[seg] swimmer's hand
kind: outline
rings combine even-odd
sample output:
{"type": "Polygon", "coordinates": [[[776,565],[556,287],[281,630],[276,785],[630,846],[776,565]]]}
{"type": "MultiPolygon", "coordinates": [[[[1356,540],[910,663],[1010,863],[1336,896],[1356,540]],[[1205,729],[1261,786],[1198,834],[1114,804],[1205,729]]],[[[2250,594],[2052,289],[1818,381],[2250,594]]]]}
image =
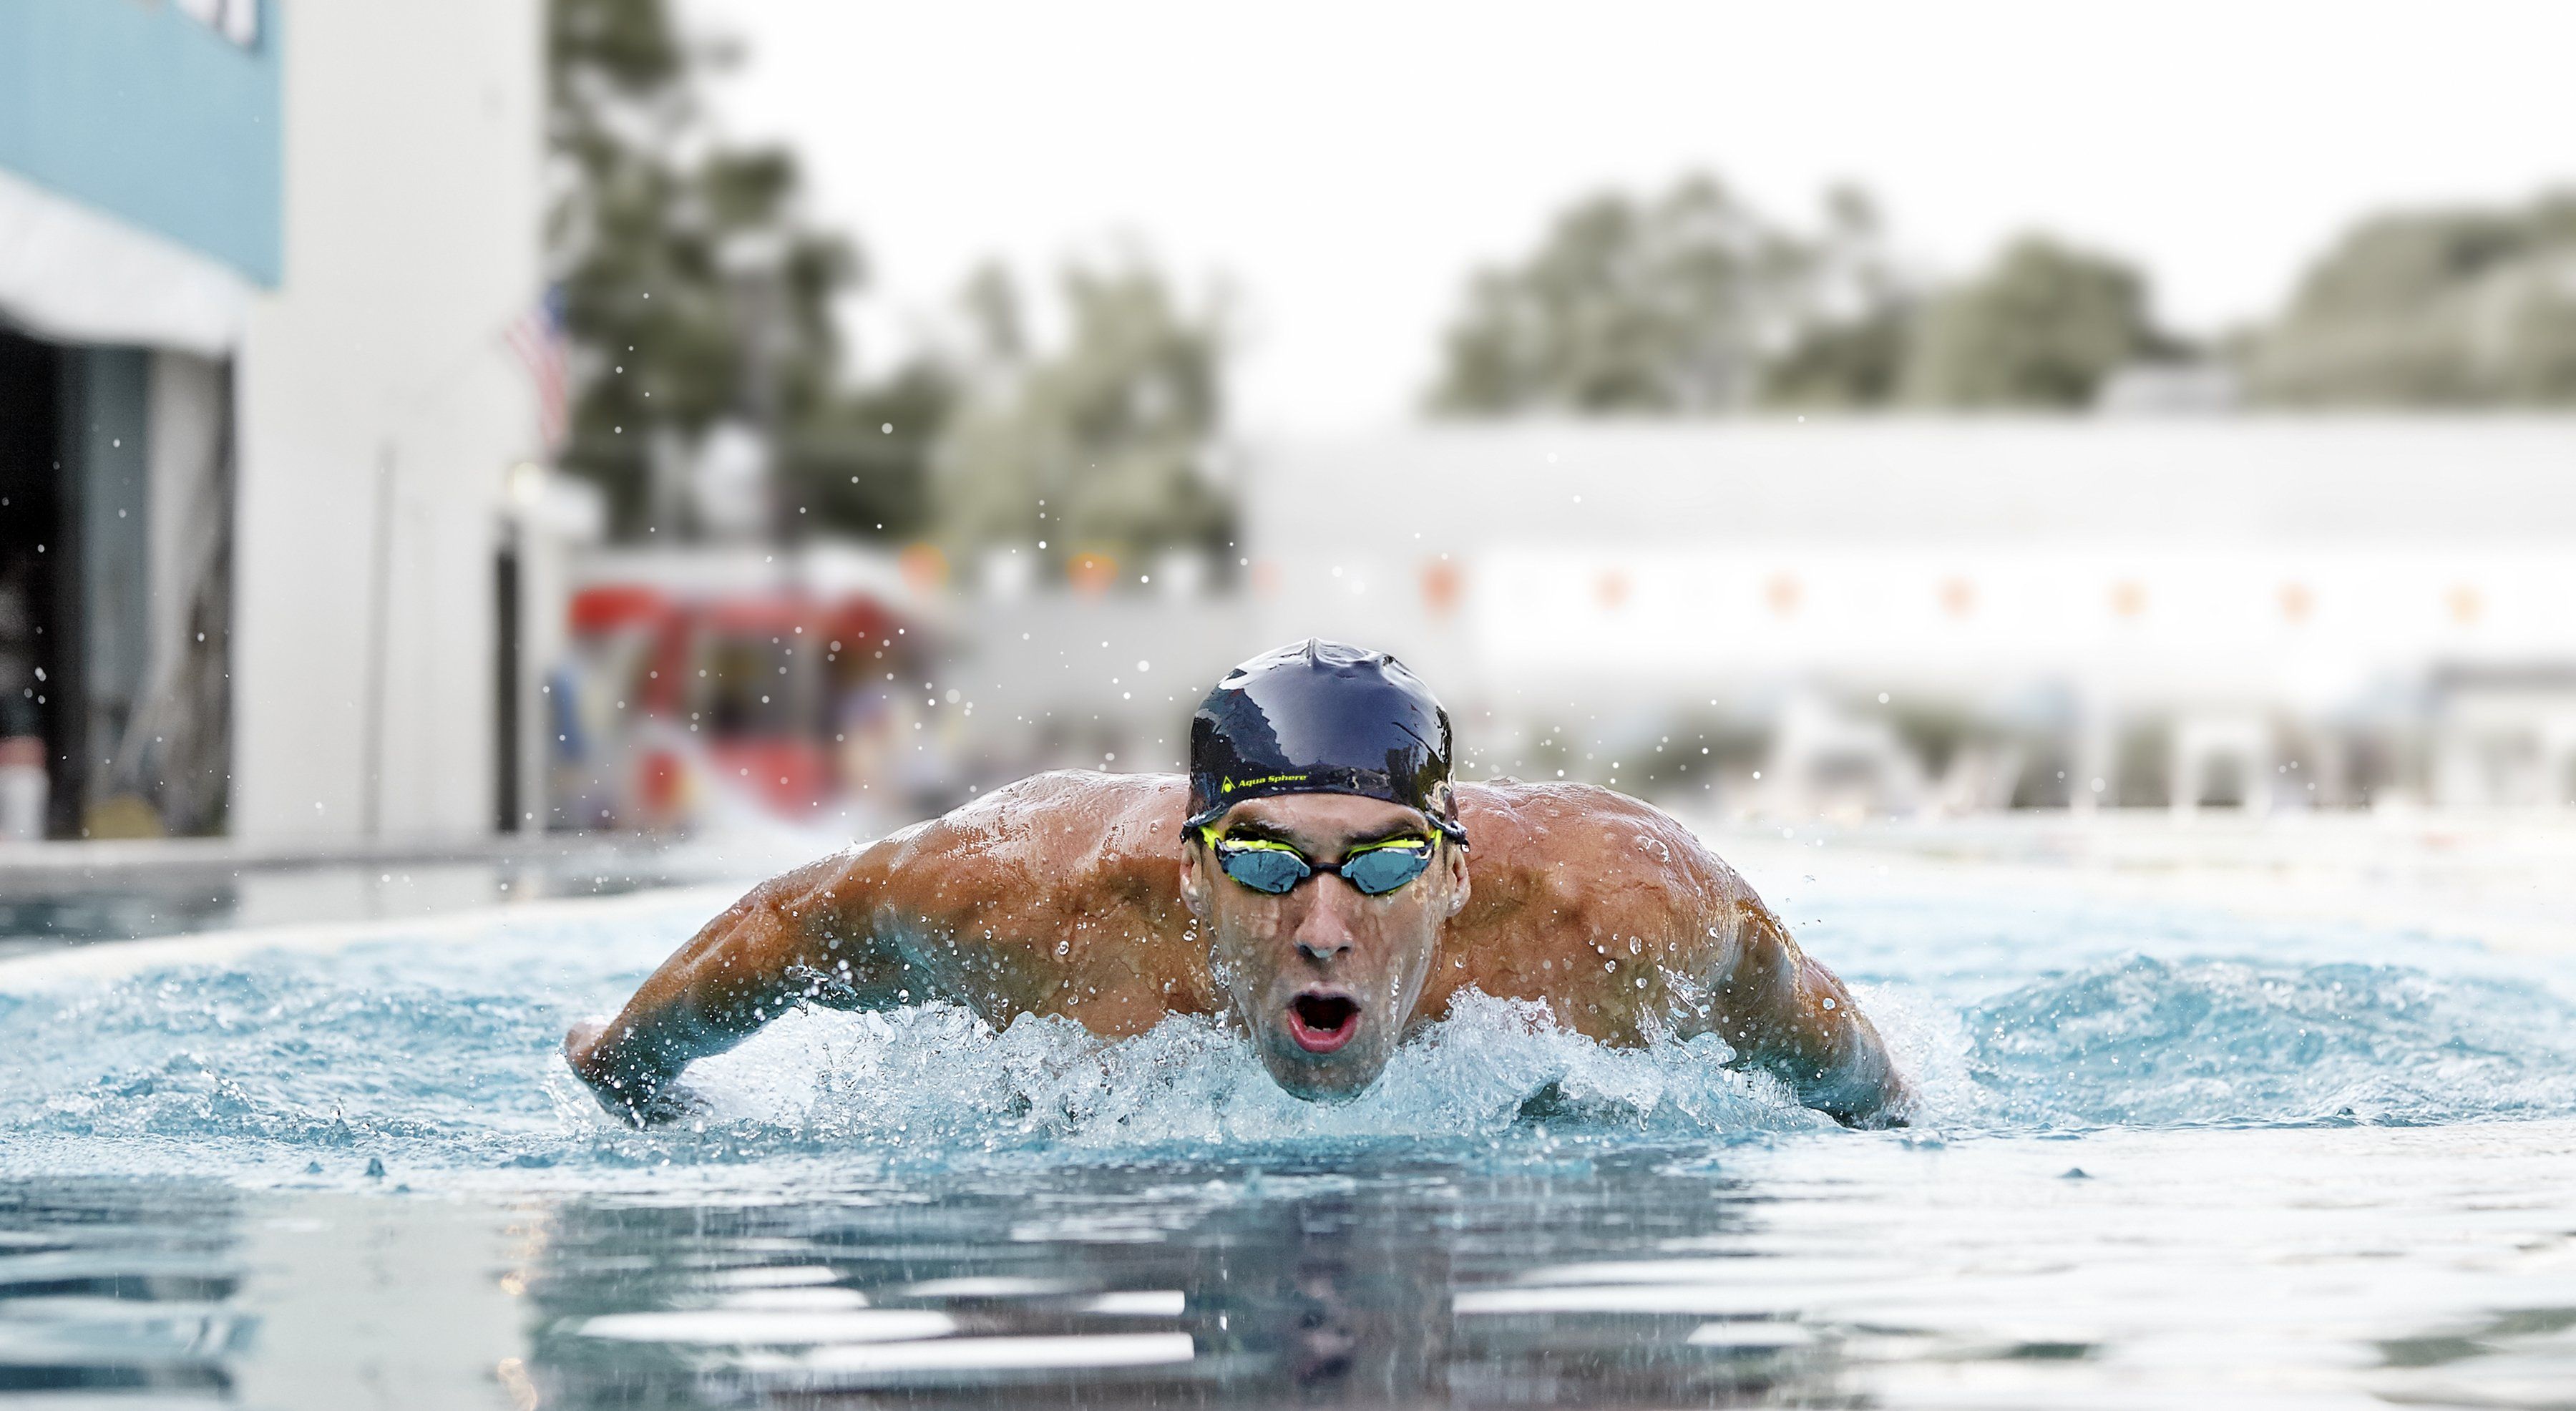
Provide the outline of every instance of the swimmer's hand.
{"type": "Polygon", "coordinates": [[[562,1048],[568,1063],[608,1113],[638,1127],[656,1126],[704,1113],[707,1104],[695,1091],[663,1074],[619,1061],[607,1034],[610,1019],[592,1018],[576,1022],[568,1032],[562,1048]]]}
{"type": "Polygon", "coordinates": [[[1842,1125],[1857,1130],[1885,1130],[1912,1126],[1919,1107],[1919,1095],[1911,1084],[1891,1068],[1872,1102],[1856,1104],[1849,1111],[1831,1113],[1842,1125]]]}
{"type": "Polygon", "coordinates": [[[707,1100],[691,1087],[676,1081],[668,1081],[655,1088],[646,1096],[631,1102],[622,1093],[599,1093],[602,1103],[615,1116],[640,1128],[658,1127],[686,1119],[706,1117],[712,1109],[707,1100]]]}

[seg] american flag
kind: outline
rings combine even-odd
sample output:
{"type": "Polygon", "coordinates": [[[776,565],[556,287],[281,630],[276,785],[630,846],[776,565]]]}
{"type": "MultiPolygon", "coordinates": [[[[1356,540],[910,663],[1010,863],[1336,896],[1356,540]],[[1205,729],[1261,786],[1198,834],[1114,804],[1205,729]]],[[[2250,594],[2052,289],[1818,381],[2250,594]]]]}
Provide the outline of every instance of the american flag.
{"type": "Polygon", "coordinates": [[[563,314],[564,302],[561,286],[550,286],[538,302],[512,322],[505,337],[525,367],[536,392],[538,435],[545,456],[550,459],[562,448],[569,426],[568,357],[563,314]]]}

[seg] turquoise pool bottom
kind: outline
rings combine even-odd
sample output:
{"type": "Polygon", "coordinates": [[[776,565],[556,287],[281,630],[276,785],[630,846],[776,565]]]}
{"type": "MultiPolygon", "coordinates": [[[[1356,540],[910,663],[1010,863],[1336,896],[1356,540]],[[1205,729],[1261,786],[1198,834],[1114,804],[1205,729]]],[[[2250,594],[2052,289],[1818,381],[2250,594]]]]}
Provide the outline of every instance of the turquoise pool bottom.
{"type": "Polygon", "coordinates": [[[694,1076],[713,1107],[704,1126],[643,1134],[611,1125],[566,1079],[551,1049],[570,1017],[608,1007],[699,918],[703,900],[564,919],[491,919],[314,955],[264,954],[0,994],[0,1389],[270,1405],[727,1405],[835,1394],[917,1401],[1083,1397],[1100,1402],[2056,1405],[2559,1403],[2576,1376],[2576,1011],[2564,962],[2494,957],[2458,940],[2047,895],[1842,888],[1793,908],[1803,940],[1855,978],[1931,1100],[1916,1132],[1843,1133],[1692,1044],[1610,1053],[1554,1031],[1527,1006],[1478,1003],[1412,1045],[1361,1102],[1324,1110],[1285,1099],[1234,1039],[1187,1021],[1111,1046],[1058,1022],[992,1034],[957,1011],[793,1017],[694,1076]]]}

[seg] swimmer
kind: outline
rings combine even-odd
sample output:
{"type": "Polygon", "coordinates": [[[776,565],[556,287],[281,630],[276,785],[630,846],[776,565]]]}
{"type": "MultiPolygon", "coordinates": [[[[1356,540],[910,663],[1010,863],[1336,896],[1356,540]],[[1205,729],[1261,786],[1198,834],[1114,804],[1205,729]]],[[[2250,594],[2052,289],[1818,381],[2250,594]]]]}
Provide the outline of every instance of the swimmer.
{"type": "Polygon", "coordinates": [[[1429,690],[1394,657],[1315,639],[1252,659],[1223,678],[1193,716],[1188,777],[1061,772],[1028,778],[938,819],[771,879],[704,927],[650,976],[615,1018],[577,1023],[565,1040],[567,1060],[609,1110],[640,1125],[692,1109],[680,1072],[801,1004],[862,1011],[944,1001],[966,1006],[998,1029],[1027,1014],[1067,1016],[1105,1039],[1139,1035],[1173,1014],[1212,1016],[1243,1033],[1280,1087],[1309,1102],[1345,1102],[1370,1088],[1405,1038],[1440,1019],[1463,992],[1544,1003],[1555,1022],[1609,1046],[1717,1034],[1743,1065],[1775,1075],[1804,1102],[1851,1126],[1901,1125],[1911,1089],[1839,978],[1802,951],[1745,882],[1669,815],[1614,792],[1586,785],[1452,782],[1451,722],[1429,690]]]}

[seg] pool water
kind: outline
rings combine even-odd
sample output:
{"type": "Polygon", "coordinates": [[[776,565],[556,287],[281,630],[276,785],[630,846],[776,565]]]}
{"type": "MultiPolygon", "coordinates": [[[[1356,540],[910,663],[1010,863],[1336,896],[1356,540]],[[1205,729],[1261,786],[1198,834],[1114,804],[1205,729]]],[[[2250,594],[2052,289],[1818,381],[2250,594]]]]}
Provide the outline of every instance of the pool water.
{"type": "Polygon", "coordinates": [[[867,1402],[2057,1406],[2570,1405],[2576,1362],[2576,972],[2554,956],[2492,952],[2474,932],[2378,919],[2300,921],[1991,869],[1836,867],[1776,848],[1747,865],[1810,947],[1851,977],[1928,1094],[1913,1131],[1846,1133],[1719,1063],[1708,1042],[1615,1053],[1556,1032],[1527,1006],[1476,1003],[1409,1046],[1366,1098],[1329,1110],[1286,1099],[1234,1039],[1189,1021],[1116,1045],[1043,1021],[994,1034],[959,1012],[795,1015],[695,1074],[711,1114],[684,1130],[632,1132],[596,1111],[552,1054],[571,1018],[609,1008],[725,895],[705,890],[378,926],[341,945],[88,947],[77,966],[0,966],[0,1389],[64,1405],[719,1406],[867,1402]]]}

